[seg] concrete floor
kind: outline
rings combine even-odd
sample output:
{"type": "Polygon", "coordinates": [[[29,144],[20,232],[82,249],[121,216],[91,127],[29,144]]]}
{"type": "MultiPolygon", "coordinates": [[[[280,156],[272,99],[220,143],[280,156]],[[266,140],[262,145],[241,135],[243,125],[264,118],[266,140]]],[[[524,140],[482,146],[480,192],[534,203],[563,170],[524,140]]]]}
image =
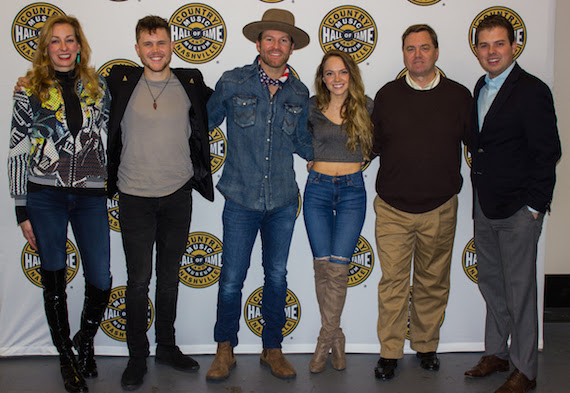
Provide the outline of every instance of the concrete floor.
{"type": "MultiPolygon", "coordinates": [[[[347,369],[339,372],[328,366],[322,374],[312,374],[307,370],[311,355],[307,354],[286,356],[296,369],[297,378],[285,381],[273,377],[267,369],[259,365],[258,355],[237,355],[237,366],[227,381],[215,383],[206,382],[205,375],[214,355],[202,355],[192,356],[202,365],[198,373],[182,373],[162,365],[155,365],[153,356],[147,360],[149,371],[145,377],[145,383],[136,393],[179,392],[242,393],[284,392],[315,393],[319,392],[328,393],[344,392],[351,393],[385,392],[394,393],[404,392],[425,393],[473,393],[494,392],[506,379],[509,373],[495,374],[483,379],[468,379],[463,376],[464,371],[476,364],[480,357],[481,353],[449,353],[440,355],[441,367],[437,373],[421,369],[415,355],[406,355],[399,363],[395,378],[390,381],[379,381],[374,378],[373,369],[378,359],[376,355],[351,354],[347,355],[347,369]]],[[[64,391],[59,371],[57,357],[15,357],[0,359],[0,393],[55,393],[64,391]]],[[[539,369],[535,393],[561,393],[570,392],[570,322],[558,323],[544,323],[545,340],[544,349],[539,356],[539,369]]],[[[121,392],[120,378],[127,361],[125,357],[98,357],[99,378],[88,380],[89,391],[93,393],[102,392],[106,393],[121,392]]]]}

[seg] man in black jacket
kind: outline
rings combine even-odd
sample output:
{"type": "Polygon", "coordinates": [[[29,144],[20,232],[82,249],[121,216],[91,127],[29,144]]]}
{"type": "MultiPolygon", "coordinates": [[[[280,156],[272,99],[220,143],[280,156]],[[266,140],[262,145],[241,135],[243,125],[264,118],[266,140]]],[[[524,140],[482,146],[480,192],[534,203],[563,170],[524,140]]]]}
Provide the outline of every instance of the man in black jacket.
{"type": "Polygon", "coordinates": [[[148,288],[152,273],[152,249],[156,242],[156,260],[156,361],[183,371],[197,370],[199,366],[197,362],[181,353],[175,342],[174,322],[176,315],[180,261],[186,248],[191,216],[192,204],[191,189],[195,189],[211,202],[214,198],[209,158],[208,124],[206,104],[212,91],[204,84],[201,73],[195,69],[169,69],[173,48],[168,21],[156,16],[148,16],[138,21],[136,32],[137,43],[135,47],[144,67],[114,66],[107,80],[112,96],[112,103],[108,147],[109,175],[108,184],[109,198],[119,191],[120,223],[128,275],[126,298],[127,321],[126,332],[130,358],[121,380],[123,388],[129,390],[135,389],[143,383],[149,349],[147,330],[148,288]]]}
{"type": "Polygon", "coordinates": [[[536,267],[537,245],[545,212],[549,211],[555,182],[555,167],[561,152],[551,91],[541,80],[523,71],[513,58],[517,46],[512,25],[503,16],[493,15],[483,20],[476,30],[476,45],[478,60],[487,74],[479,79],[474,90],[475,104],[471,137],[472,143],[472,179],[474,194],[475,245],[478,259],[478,284],[487,306],[484,355],[476,366],[465,373],[469,377],[483,377],[497,371],[509,371],[509,359],[515,368],[508,380],[497,392],[525,392],[536,387],[538,333],[536,267]],[[510,349],[506,343],[510,335],[511,341],[510,349]]]}

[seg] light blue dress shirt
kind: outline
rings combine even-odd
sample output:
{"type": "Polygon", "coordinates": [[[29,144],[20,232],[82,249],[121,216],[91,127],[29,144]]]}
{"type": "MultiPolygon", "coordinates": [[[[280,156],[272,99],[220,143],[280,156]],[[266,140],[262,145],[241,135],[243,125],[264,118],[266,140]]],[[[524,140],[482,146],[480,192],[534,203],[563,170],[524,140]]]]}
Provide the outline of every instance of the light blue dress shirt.
{"type": "Polygon", "coordinates": [[[478,102],[478,119],[479,131],[481,131],[484,121],[486,115],[496,96],[502,85],[514,67],[515,63],[514,61],[508,68],[495,78],[490,78],[489,74],[485,75],[485,80],[486,84],[482,87],[479,93],[478,102]]]}
{"type": "MultiPolygon", "coordinates": [[[[479,95],[477,104],[478,106],[478,121],[479,131],[481,131],[485,117],[487,113],[502,85],[514,67],[515,63],[514,61],[508,68],[495,78],[490,78],[489,74],[486,75],[485,80],[486,84],[481,89],[479,95]]],[[[531,212],[538,213],[538,211],[528,206],[527,207],[531,212]]]]}

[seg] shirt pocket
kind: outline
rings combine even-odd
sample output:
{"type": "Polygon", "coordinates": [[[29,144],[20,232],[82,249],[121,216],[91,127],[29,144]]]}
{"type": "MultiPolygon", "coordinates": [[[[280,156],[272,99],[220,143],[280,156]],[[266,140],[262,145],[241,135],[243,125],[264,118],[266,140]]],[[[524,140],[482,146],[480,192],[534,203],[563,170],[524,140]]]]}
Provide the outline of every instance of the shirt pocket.
{"type": "Polygon", "coordinates": [[[297,126],[302,110],[302,108],[300,105],[288,104],[284,104],[284,116],[282,130],[288,135],[292,135],[297,126]]]}
{"type": "Polygon", "coordinates": [[[249,127],[255,125],[257,98],[248,96],[232,96],[233,103],[234,121],[238,126],[243,127],[249,127]]]}

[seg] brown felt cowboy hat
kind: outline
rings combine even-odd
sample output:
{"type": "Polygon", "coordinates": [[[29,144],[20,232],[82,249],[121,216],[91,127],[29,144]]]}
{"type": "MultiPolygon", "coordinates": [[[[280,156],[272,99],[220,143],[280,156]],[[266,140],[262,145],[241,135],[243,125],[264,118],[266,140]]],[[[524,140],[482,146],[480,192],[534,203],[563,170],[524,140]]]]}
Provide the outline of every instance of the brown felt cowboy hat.
{"type": "Polygon", "coordinates": [[[246,25],[243,29],[243,33],[246,38],[252,42],[256,42],[261,32],[268,30],[276,30],[286,32],[292,37],[294,44],[294,49],[301,49],[309,44],[310,39],[308,34],[295,26],[295,19],[293,14],[287,10],[277,9],[269,9],[264,13],[261,21],[253,22],[246,25]]]}

